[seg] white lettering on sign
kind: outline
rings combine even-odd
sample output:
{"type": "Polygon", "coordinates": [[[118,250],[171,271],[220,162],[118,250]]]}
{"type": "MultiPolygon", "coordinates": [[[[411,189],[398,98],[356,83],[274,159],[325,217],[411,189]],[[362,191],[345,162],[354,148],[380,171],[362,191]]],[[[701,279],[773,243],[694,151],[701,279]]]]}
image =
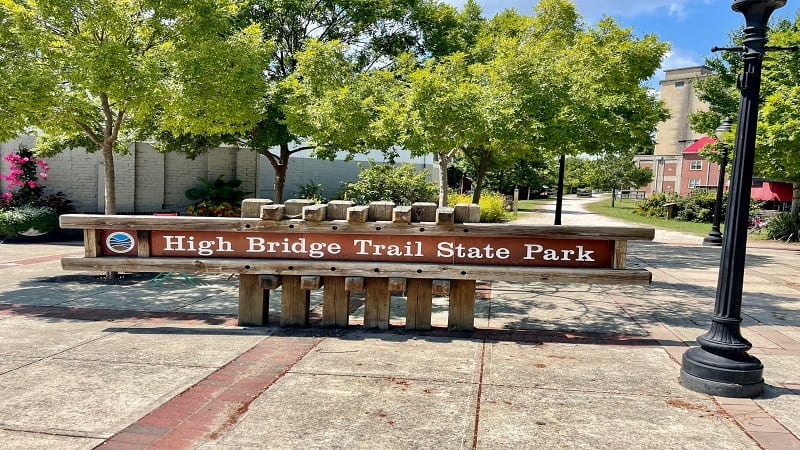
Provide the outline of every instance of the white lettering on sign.
{"type": "Polygon", "coordinates": [[[178,236],[169,236],[164,236],[165,242],[165,246],[164,251],[195,251],[202,256],[210,256],[218,252],[233,252],[232,243],[226,240],[222,237],[218,237],[214,240],[201,240],[195,241],[194,237],[178,236]]]}
{"type": "Polygon", "coordinates": [[[490,243],[483,247],[478,247],[466,246],[452,242],[440,242],[437,246],[437,257],[451,258],[454,257],[464,259],[464,258],[475,259],[507,259],[510,255],[510,250],[502,247],[498,248],[494,248],[490,243]]]}
{"type": "Polygon", "coordinates": [[[525,260],[536,260],[538,255],[545,261],[567,261],[590,262],[596,261],[590,256],[595,252],[592,250],[587,250],[581,245],[576,246],[575,250],[565,249],[560,251],[552,249],[545,249],[542,245],[536,244],[525,244],[526,252],[525,260]],[[575,255],[577,251],[577,257],[573,258],[575,255]]]}
{"type": "Polygon", "coordinates": [[[291,242],[289,238],[285,238],[281,241],[271,241],[267,242],[264,238],[256,237],[246,237],[248,244],[247,253],[261,253],[302,254],[306,254],[311,258],[317,259],[325,257],[327,255],[335,255],[341,253],[341,246],[337,243],[311,242],[309,244],[305,238],[299,238],[296,242],[291,242]]]}
{"type": "Polygon", "coordinates": [[[394,256],[417,257],[423,257],[422,246],[422,242],[416,241],[406,241],[404,245],[388,244],[375,244],[371,239],[354,239],[353,244],[356,249],[356,254],[360,255],[381,256],[394,256]]]}

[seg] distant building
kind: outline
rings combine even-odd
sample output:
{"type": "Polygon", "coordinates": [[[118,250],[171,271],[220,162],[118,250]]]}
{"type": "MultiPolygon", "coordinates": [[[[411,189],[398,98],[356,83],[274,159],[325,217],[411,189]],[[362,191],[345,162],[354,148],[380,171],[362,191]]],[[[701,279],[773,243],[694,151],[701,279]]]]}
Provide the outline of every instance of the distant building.
{"type": "MultiPolygon", "coordinates": [[[[719,164],[703,159],[699,153],[705,145],[716,143],[716,138],[696,133],[689,127],[689,116],[694,113],[707,110],[709,106],[698,98],[695,88],[695,84],[710,74],[711,70],[704,66],[695,66],[665,71],[665,79],[660,82],[660,96],[669,109],[671,117],[657,126],[656,144],[653,155],[636,155],[635,160],[640,167],[650,167],[653,171],[653,181],[644,188],[647,195],[663,192],[672,192],[685,195],[695,189],[716,189],[719,178],[719,164]]],[[[752,199],[766,202],[765,207],[778,209],[790,201],[792,196],[791,184],[775,181],[753,178],[752,199]]]]}

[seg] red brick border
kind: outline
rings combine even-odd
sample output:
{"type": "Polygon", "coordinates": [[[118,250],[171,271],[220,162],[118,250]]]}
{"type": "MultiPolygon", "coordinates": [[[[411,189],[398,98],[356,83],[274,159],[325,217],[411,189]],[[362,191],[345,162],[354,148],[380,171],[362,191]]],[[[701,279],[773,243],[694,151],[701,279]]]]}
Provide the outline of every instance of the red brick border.
{"type": "Polygon", "coordinates": [[[230,429],[248,409],[250,404],[310,351],[321,339],[311,337],[271,336],[187,390],[172,399],[105,441],[96,448],[109,449],[137,449],[156,448],[189,449],[204,441],[217,438],[230,429]]]}

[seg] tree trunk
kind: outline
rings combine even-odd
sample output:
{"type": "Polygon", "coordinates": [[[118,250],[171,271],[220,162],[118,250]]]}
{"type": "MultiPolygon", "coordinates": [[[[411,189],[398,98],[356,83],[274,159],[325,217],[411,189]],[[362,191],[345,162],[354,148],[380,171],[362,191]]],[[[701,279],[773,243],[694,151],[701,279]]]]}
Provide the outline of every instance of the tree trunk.
{"type": "Polygon", "coordinates": [[[475,186],[473,191],[472,204],[478,204],[481,196],[488,168],[490,155],[489,152],[484,150],[480,152],[479,164],[476,168],[476,175],[475,186]]]}
{"type": "Polygon", "coordinates": [[[114,143],[105,142],[102,148],[102,152],[104,164],[104,170],[105,186],[104,211],[106,215],[114,215],[117,213],[116,202],[115,168],[112,147],[114,143]]]}
{"type": "Polygon", "coordinates": [[[449,163],[449,155],[445,152],[438,152],[439,164],[439,207],[446,207],[448,204],[448,193],[447,170],[449,163]]]}
{"type": "Polygon", "coordinates": [[[616,190],[613,186],[612,189],[612,198],[611,207],[614,208],[615,206],[616,190]]]}
{"type": "Polygon", "coordinates": [[[793,182],[793,191],[791,207],[791,212],[797,213],[800,209],[800,182],[793,182]]]}

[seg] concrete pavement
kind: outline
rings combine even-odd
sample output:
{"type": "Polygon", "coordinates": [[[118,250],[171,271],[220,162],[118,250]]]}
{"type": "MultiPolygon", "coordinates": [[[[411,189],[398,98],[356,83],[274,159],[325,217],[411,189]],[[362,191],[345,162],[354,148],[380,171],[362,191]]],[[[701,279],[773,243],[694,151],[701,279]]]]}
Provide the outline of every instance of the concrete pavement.
{"type": "MultiPolygon", "coordinates": [[[[0,440],[4,448],[264,448],[577,448],[800,449],[800,271],[797,247],[749,249],[743,301],[744,334],[765,366],[766,393],[757,399],[724,399],[687,391],[678,382],[680,355],[707,329],[714,302],[719,249],[699,246],[701,238],[658,230],[655,242],[630,244],[629,259],[653,272],[652,286],[607,286],[568,284],[483,283],[476,306],[476,333],[447,332],[447,299],[435,300],[432,332],[366,331],[359,326],[364,314],[360,299],[353,299],[350,330],[330,330],[319,328],[319,297],[311,299],[317,324],[307,329],[247,328],[235,326],[237,280],[226,276],[199,276],[195,287],[176,275],[156,286],[149,281],[155,274],[135,274],[109,286],[94,273],[73,273],[60,270],[59,258],[84,252],[81,243],[0,243],[0,440]]],[[[605,219],[583,212],[582,199],[568,198],[564,224],[606,224],[605,219]]],[[[393,325],[403,325],[404,298],[393,297],[393,325]]],[[[531,222],[552,223],[552,215],[545,210],[523,218],[531,222]]],[[[276,322],[280,301],[270,301],[272,322],[276,322]]]]}

